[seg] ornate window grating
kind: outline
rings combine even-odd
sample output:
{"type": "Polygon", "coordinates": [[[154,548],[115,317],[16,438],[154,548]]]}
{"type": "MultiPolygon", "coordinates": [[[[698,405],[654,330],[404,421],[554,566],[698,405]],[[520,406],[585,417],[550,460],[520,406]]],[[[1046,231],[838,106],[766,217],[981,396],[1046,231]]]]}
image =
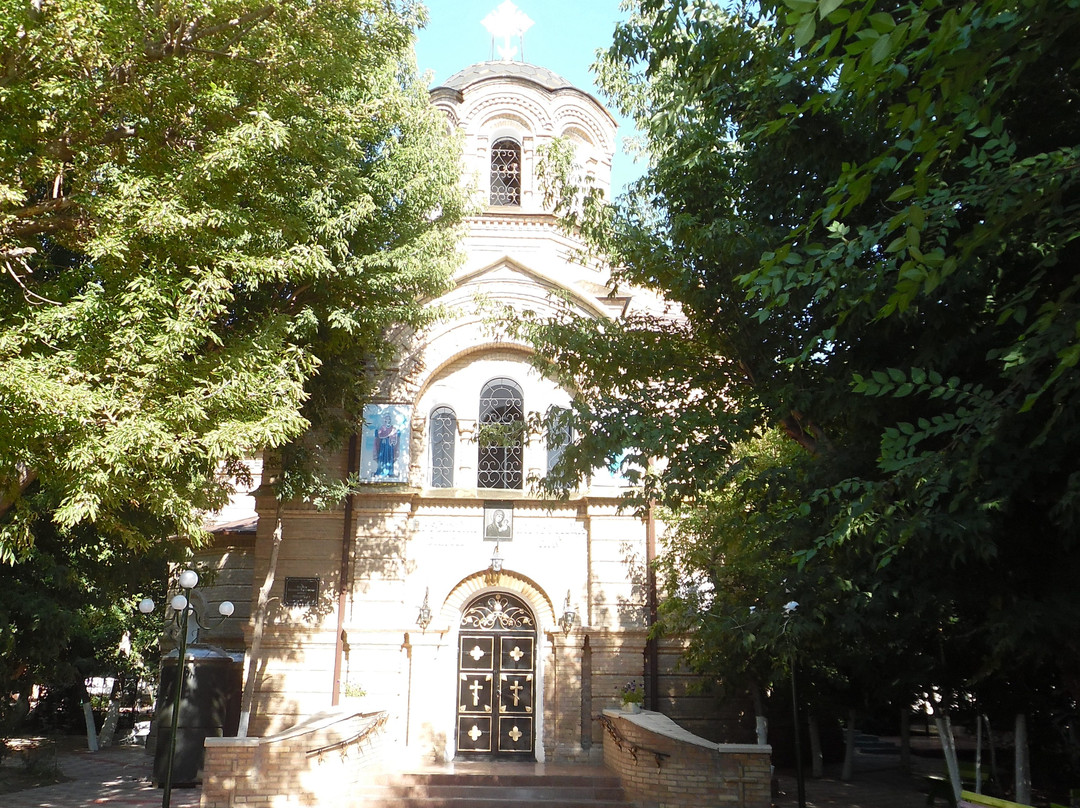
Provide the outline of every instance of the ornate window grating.
{"type": "Polygon", "coordinates": [[[512,596],[499,593],[484,600],[475,602],[462,614],[461,628],[501,631],[499,630],[513,630],[534,629],[533,617],[523,602],[512,596]]]}
{"type": "Polygon", "coordinates": [[[479,488],[496,489],[521,489],[523,480],[523,442],[524,414],[523,397],[520,387],[512,380],[501,378],[488,382],[481,391],[479,411],[480,434],[478,440],[477,484],[479,488]]]}
{"type": "Polygon", "coordinates": [[[521,193],[521,148],[514,140],[502,139],[493,144],[491,151],[491,164],[489,204],[495,206],[519,206],[521,193]]]}
{"type": "Polygon", "coordinates": [[[455,450],[457,438],[457,421],[453,410],[447,407],[440,407],[431,414],[430,425],[431,486],[435,488],[453,488],[454,474],[455,450]]]}

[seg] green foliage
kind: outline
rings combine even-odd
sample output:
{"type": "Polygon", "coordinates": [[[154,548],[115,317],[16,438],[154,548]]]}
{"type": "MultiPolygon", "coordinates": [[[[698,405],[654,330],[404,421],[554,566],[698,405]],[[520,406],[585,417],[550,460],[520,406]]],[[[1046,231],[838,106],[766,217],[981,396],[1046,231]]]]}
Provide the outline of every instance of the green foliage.
{"type": "Polygon", "coordinates": [[[147,596],[164,603],[167,566],[184,549],[175,543],[160,543],[141,551],[114,544],[85,524],[61,533],[49,519],[41,519],[33,524],[35,542],[18,565],[0,565],[0,686],[5,697],[0,702],[0,726],[6,726],[16,696],[28,697],[34,684],[58,691],[82,687],[86,678],[93,676],[147,677],[156,670],[159,624],[141,615],[135,607],[141,598],[147,596]],[[127,634],[131,650],[122,650],[121,640],[127,634]]]}
{"type": "Polygon", "coordinates": [[[0,413],[0,559],[10,561],[31,547],[36,513],[51,513],[62,530],[92,522],[103,534],[135,546],[148,540],[129,524],[132,511],[151,515],[182,536],[200,537],[199,511],[219,505],[229,492],[218,471],[237,471],[239,460],[265,448],[280,447],[312,428],[339,437],[356,421],[374,369],[387,365],[394,354],[393,329],[419,325],[426,316],[418,301],[443,289],[453,265],[454,226],[462,212],[456,149],[410,62],[411,30],[423,20],[413,3],[355,0],[273,3],[221,0],[140,5],[101,0],[1,0],[0,5],[0,413]]]}
{"type": "Polygon", "coordinates": [[[613,326],[562,319],[526,325],[554,370],[581,393],[574,409],[580,440],[563,455],[563,484],[630,447],[648,473],[640,495],[667,505],[678,530],[666,562],[673,594],[665,609],[670,626],[698,630],[695,664],[731,678],[762,679],[777,671],[779,626],[790,625],[810,658],[831,660],[817,680],[861,698],[980,686],[983,693],[1075,691],[1080,648],[1068,629],[1080,616],[1072,593],[1080,573],[1080,419],[1080,264],[1080,167],[1076,134],[1080,129],[1080,2],[860,2],[841,0],[722,4],[708,0],[640,0],[597,69],[608,90],[644,133],[652,160],[647,175],[617,205],[567,208],[573,223],[609,256],[620,282],[661,291],[677,311],[613,326]],[[776,604],[788,594],[802,604],[796,618],[778,624],[776,604]],[[674,585],[700,577],[713,588],[702,602],[674,585]],[[778,452],[772,442],[777,430],[802,451],[778,452]]]}

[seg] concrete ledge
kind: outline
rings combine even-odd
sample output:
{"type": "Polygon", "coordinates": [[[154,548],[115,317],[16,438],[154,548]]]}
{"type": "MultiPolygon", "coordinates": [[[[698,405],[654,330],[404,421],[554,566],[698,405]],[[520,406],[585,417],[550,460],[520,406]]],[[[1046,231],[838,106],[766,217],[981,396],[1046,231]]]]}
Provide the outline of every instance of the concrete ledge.
{"type": "Polygon", "coordinates": [[[760,753],[764,748],[771,756],[771,746],[763,746],[752,744],[730,744],[716,743],[700,737],[688,731],[663,714],[651,711],[643,711],[639,713],[627,713],[617,709],[605,709],[602,714],[614,718],[622,718],[647,731],[677,741],[729,753],[760,753]]]}
{"type": "Polygon", "coordinates": [[[717,744],[690,733],[662,714],[648,711],[633,714],[607,708],[600,717],[606,731],[604,739],[604,763],[619,777],[626,794],[641,808],[714,808],[721,805],[736,808],[769,808],[771,801],[771,747],[743,744],[717,744]]]}

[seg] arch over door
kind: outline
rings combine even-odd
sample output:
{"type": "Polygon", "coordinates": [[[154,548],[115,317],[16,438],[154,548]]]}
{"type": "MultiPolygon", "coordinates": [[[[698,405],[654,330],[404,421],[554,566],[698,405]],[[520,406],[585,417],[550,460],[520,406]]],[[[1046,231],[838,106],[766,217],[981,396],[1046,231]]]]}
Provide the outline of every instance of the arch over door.
{"type": "Polygon", "coordinates": [[[535,721],[536,627],[532,613],[523,601],[508,592],[485,593],[472,601],[462,613],[459,637],[456,753],[463,757],[534,758],[535,721]]]}

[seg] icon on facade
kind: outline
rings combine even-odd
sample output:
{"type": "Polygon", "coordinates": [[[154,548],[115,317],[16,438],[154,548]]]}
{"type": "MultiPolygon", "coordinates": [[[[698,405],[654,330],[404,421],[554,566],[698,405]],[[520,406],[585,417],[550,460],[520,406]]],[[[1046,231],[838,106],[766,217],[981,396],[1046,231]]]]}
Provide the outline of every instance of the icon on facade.
{"type": "Polygon", "coordinates": [[[513,533],[513,503],[489,503],[485,505],[484,518],[484,540],[501,542],[511,540],[513,533]]]}
{"type": "Polygon", "coordinates": [[[405,405],[375,404],[364,406],[364,420],[361,437],[360,479],[364,482],[407,482],[409,455],[411,407],[405,405]]]}

